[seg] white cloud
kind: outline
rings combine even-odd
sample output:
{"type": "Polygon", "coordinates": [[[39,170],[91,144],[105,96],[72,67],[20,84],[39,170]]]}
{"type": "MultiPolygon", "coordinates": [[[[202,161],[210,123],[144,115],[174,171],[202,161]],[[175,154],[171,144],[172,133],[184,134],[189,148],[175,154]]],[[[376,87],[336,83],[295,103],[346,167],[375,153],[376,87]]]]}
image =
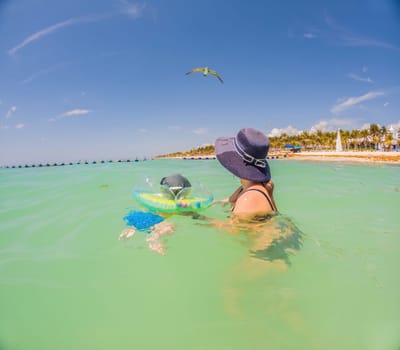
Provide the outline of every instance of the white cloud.
{"type": "Polygon", "coordinates": [[[66,112],[61,116],[70,116],[85,115],[90,113],[93,111],[86,109],[73,109],[75,110],[71,110],[66,112]]]}
{"type": "MultiPolygon", "coordinates": [[[[369,130],[370,128],[371,123],[370,125],[370,123],[366,123],[362,125],[360,129],[361,130],[369,130]]],[[[382,126],[381,124],[377,123],[375,123],[380,129],[382,126]]],[[[391,124],[386,127],[389,129],[390,125],[393,125],[391,126],[396,127],[396,124],[391,124]]]]}
{"type": "Polygon", "coordinates": [[[26,38],[20,43],[14,47],[8,50],[9,55],[14,55],[18,51],[24,47],[38,40],[43,37],[51,34],[61,29],[77,24],[82,23],[93,22],[101,20],[105,18],[109,17],[109,15],[90,15],[88,16],[71,18],[67,20],[60,22],[32,34],[26,38]]]}
{"type": "Polygon", "coordinates": [[[352,73],[350,73],[349,76],[351,78],[354,80],[370,83],[374,83],[373,82],[370,78],[371,77],[361,77],[356,74],[352,73]]]}
{"type": "Polygon", "coordinates": [[[194,130],[193,129],[193,133],[198,135],[202,135],[207,134],[208,130],[205,128],[198,128],[194,130]]]}
{"type": "Polygon", "coordinates": [[[143,13],[146,6],[143,2],[143,4],[137,3],[131,3],[125,0],[120,1],[122,12],[135,19],[141,17],[143,13]]]}
{"type": "Polygon", "coordinates": [[[16,106],[12,106],[7,112],[5,116],[6,120],[7,119],[11,118],[14,113],[16,112],[17,108],[16,106]]]}
{"type": "Polygon", "coordinates": [[[387,49],[390,49],[398,51],[400,50],[400,48],[390,43],[384,42],[370,38],[361,37],[356,35],[349,35],[342,37],[342,38],[345,44],[349,46],[360,47],[375,47],[387,49]]]}
{"type": "Polygon", "coordinates": [[[364,38],[353,34],[349,34],[344,36],[343,35],[342,39],[345,45],[351,46],[368,47],[379,47],[385,49],[389,49],[399,51],[400,49],[400,48],[395,45],[386,42],[364,37],[364,38]]]}
{"type": "Polygon", "coordinates": [[[348,129],[355,126],[355,121],[351,119],[343,119],[331,118],[333,119],[323,120],[319,121],[317,124],[313,125],[310,129],[310,133],[314,133],[318,130],[325,132],[330,132],[335,131],[339,128],[346,129],[348,129]]]}
{"type": "Polygon", "coordinates": [[[284,134],[291,136],[297,135],[302,133],[302,131],[295,128],[289,125],[288,127],[284,128],[273,128],[269,134],[266,136],[271,137],[278,137],[284,134]]]}
{"type": "Polygon", "coordinates": [[[364,66],[363,65],[362,72],[364,72],[364,73],[368,71],[368,67],[364,66]]]}
{"type": "Polygon", "coordinates": [[[27,84],[33,81],[39,77],[40,77],[61,69],[72,63],[70,62],[63,62],[54,65],[48,68],[36,72],[22,81],[21,83],[23,84],[27,84]]]}
{"type": "MultiPolygon", "coordinates": [[[[355,47],[372,47],[400,51],[400,46],[392,43],[379,40],[373,38],[362,34],[356,33],[349,29],[341,25],[325,12],[323,20],[326,25],[318,27],[304,28],[301,32],[302,37],[306,39],[314,39],[316,38],[325,40],[342,46],[355,47]]],[[[296,37],[297,29],[296,31],[289,29],[287,37],[292,38],[296,37]]],[[[365,66],[364,74],[368,70],[365,66]]]]}
{"type": "Polygon", "coordinates": [[[92,110],[86,109],[72,109],[74,110],[67,111],[60,115],[49,119],[49,121],[53,121],[52,122],[62,119],[66,117],[75,116],[79,116],[86,115],[93,112],[92,110]]]}
{"type": "Polygon", "coordinates": [[[144,128],[140,128],[138,131],[141,133],[147,133],[148,131],[148,129],[144,128]]]}
{"type": "Polygon", "coordinates": [[[389,105],[389,102],[385,102],[383,106],[386,107],[389,105]]]}
{"type": "Polygon", "coordinates": [[[303,34],[304,38],[309,39],[313,39],[317,38],[317,35],[316,34],[307,32],[308,33],[305,33],[303,34]]]}
{"type": "Polygon", "coordinates": [[[16,124],[15,127],[15,128],[20,129],[25,127],[26,126],[22,123],[18,123],[20,124],[16,124]]]}
{"type": "Polygon", "coordinates": [[[395,124],[391,124],[393,128],[397,129],[398,131],[400,128],[400,121],[395,124]]]}
{"type": "Polygon", "coordinates": [[[39,39],[44,36],[46,36],[61,29],[75,24],[81,22],[85,21],[85,17],[81,17],[77,18],[72,18],[62,22],[60,22],[56,24],[39,31],[29,36],[25,39],[19,44],[7,51],[11,55],[13,55],[19,50],[29,44],[39,39]]]}
{"type": "Polygon", "coordinates": [[[400,47],[390,43],[381,41],[358,34],[353,33],[349,30],[337,24],[330,16],[326,14],[325,17],[325,22],[329,27],[332,31],[332,36],[342,44],[346,46],[359,47],[375,47],[394,50],[399,51],[400,47]]]}
{"type": "Polygon", "coordinates": [[[377,98],[378,97],[384,95],[384,93],[379,91],[375,92],[371,91],[364,95],[356,97],[352,97],[348,98],[332,107],[331,112],[334,113],[338,113],[353,106],[365,101],[377,98]]]}
{"type": "MultiPolygon", "coordinates": [[[[47,27],[32,34],[27,37],[18,44],[12,48],[8,50],[8,54],[12,55],[16,54],[19,50],[32,43],[44,37],[54,33],[62,29],[78,24],[82,23],[97,22],[115,15],[115,13],[108,13],[106,14],[96,14],[78,17],[74,17],[47,27]]],[[[135,3],[131,3],[126,0],[120,0],[121,7],[122,9],[122,13],[131,17],[135,19],[141,17],[143,13],[146,6],[145,4],[135,3]]]]}

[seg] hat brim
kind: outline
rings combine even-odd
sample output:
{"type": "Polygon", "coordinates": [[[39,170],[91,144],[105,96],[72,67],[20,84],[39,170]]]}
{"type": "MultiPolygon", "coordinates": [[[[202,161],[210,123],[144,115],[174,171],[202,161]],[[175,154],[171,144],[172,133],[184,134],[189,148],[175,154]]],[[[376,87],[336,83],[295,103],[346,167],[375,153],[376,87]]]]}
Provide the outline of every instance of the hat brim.
{"type": "Polygon", "coordinates": [[[271,175],[269,165],[265,160],[266,164],[265,168],[255,166],[255,165],[247,162],[236,152],[234,144],[234,137],[219,137],[215,142],[215,148],[216,156],[220,163],[229,171],[240,178],[256,182],[266,182],[271,179],[271,175]]]}

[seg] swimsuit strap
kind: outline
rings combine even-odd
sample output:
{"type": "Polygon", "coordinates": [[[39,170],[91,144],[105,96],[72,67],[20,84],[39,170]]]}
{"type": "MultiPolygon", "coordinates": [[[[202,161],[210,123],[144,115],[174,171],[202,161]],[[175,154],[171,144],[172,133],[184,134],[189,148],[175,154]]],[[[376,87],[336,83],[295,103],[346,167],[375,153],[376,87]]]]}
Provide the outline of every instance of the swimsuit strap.
{"type": "Polygon", "coordinates": [[[232,202],[232,206],[231,210],[233,211],[234,207],[236,202],[239,197],[243,192],[244,191],[242,186],[239,186],[234,192],[228,199],[231,204],[232,202]]]}
{"type": "Polygon", "coordinates": [[[273,209],[271,210],[277,211],[277,210],[271,199],[268,194],[264,192],[259,189],[253,188],[249,188],[251,189],[246,190],[246,192],[251,191],[256,191],[264,195],[264,196],[267,200],[269,202],[270,206],[273,209]]]}

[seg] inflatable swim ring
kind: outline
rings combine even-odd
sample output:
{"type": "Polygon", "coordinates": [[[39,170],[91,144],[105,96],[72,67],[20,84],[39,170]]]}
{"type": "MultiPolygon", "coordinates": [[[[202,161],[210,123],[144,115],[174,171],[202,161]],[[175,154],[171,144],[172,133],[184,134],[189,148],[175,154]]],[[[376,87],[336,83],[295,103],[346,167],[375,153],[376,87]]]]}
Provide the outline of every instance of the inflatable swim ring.
{"type": "Polygon", "coordinates": [[[165,196],[163,193],[156,193],[151,191],[141,190],[133,190],[133,197],[142,205],[150,210],[150,211],[157,212],[171,213],[176,212],[195,212],[206,208],[212,203],[213,199],[213,195],[199,195],[193,194],[187,197],[181,198],[173,198],[165,196]]]}

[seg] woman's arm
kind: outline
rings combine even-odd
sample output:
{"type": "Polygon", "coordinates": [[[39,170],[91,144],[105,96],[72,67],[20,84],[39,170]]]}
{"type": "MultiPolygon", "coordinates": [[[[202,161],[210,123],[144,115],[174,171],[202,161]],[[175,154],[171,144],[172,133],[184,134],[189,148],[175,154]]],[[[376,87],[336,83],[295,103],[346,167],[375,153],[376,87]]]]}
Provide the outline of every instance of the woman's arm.
{"type": "Polygon", "coordinates": [[[235,203],[240,194],[243,190],[243,189],[240,185],[229,197],[219,200],[214,200],[212,204],[219,204],[226,205],[230,203],[232,204],[235,203]]]}

